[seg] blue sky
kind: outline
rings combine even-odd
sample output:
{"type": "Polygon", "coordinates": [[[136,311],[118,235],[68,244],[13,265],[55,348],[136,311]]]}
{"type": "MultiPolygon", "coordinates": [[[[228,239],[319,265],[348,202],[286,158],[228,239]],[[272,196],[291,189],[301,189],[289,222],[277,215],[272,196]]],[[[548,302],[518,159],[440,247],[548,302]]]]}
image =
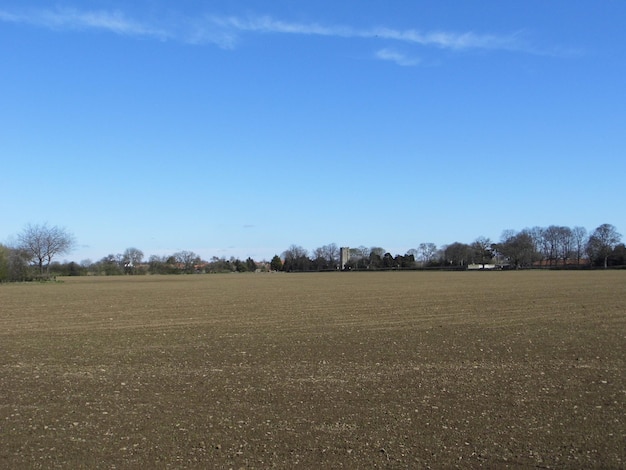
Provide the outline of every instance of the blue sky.
{"type": "Polygon", "coordinates": [[[626,121],[626,2],[617,1],[341,1],[145,1],[59,1],[0,1],[0,144],[2,184],[0,242],[10,243],[28,222],[63,226],[75,235],[79,247],[65,259],[93,260],[137,246],[146,256],[192,250],[207,259],[214,256],[268,259],[295,243],[311,250],[331,242],[343,246],[381,246],[396,255],[429,241],[439,246],[457,241],[469,243],[481,235],[497,241],[503,230],[547,225],[583,226],[590,230],[605,222],[624,232],[626,121]]]}

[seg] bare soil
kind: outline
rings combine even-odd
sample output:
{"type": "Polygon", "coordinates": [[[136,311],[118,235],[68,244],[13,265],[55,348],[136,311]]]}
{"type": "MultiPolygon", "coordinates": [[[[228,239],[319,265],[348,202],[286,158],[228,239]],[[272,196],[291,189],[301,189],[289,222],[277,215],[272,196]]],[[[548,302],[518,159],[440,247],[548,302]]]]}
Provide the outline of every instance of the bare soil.
{"type": "Polygon", "coordinates": [[[265,274],[67,278],[60,283],[0,285],[0,468],[482,468],[626,468],[626,272],[531,272],[265,274]]]}

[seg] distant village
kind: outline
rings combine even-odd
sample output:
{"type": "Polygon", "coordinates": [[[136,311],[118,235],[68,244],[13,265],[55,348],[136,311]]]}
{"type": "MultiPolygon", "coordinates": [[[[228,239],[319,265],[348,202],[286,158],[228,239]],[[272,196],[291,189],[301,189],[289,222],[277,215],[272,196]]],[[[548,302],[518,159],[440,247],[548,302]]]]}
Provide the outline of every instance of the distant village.
{"type": "Polygon", "coordinates": [[[589,232],[583,227],[554,226],[504,231],[498,243],[482,236],[470,243],[457,242],[439,247],[432,243],[422,243],[403,254],[393,254],[380,247],[340,247],[333,242],[310,251],[298,245],[291,245],[283,253],[274,255],[271,260],[261,260],[215,257],[205,260],[192,251],[181,251],[165,256],[150,255],[147,259],[139,248],[132,247],[119,254],[110,254],[97,261],[61,262],[57,259],[71,252],[76,243],[72,234],[61,228],[44,224],[27,226],[18,236],[16,246],[0,245],[0,282],[40,279],[55,276],[105,275],[190,274],[260,272],[305,272],[391,270],[497,270],[543,268],[560,269],[613,268],[626,266],[626,248],[616,228],[610,224],[603,224],[589,232]]]}

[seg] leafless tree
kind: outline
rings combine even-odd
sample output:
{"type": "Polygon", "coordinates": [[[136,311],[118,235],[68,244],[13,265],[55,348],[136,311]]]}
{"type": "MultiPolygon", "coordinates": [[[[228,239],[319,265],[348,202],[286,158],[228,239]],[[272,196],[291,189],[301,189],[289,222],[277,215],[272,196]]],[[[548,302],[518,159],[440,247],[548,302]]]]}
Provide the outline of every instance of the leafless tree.
{"type": "Polygon", "coordinates": [[[19,249],[23,250],[28,255],[29,260],[37,263],[41,275],[45,272],[49,275],[49,267],[52,260],[55,256],[69,253],[75,245],[75,237],[63,228],[55,226],[50,226],[46,223],[39,225],[28,224],[22,232],[17,237],[19,249]]]}
{"type": "Polygon", "coordinates": [[[541,235],[542,233],[542,253],[543,257],[549,261],[550,265],[555,264],[558,257],[559,239],[560,238],[559,231],[559,227],[552,225],[542,230],[541,235]]]}
{"type": "Polygon", "coordinates": [[[129,273],[133,273],[136,267],[140,265],[144,257],[144,253],[140,250],[134,247],[126,249],[123,255],[123,265],[125,272],[129,273]]]}
{"type": "Polygon", "coordinates": [[[356,248],[350,248],[350,263],[353,263],[354,268],[363,268],[367,267],[367,264],[369,259],[370,249],[362,245],[356,248]]]}
{"type": "Polygon", "coordinates": [[[522,230],[529,235],[533,245],[533,251],[539,255],[537,260],[543,260],[545,256],[544,254],[545,250],[544,243],[544,238],[543,233],[545,229],[536,225],[535,227],[529,228],[522,230]]]}
{"type": "Polygon", "coordinates": [[[587,245],[587,251],[589,254],[591,259],[598,258],[603,259],[605,269],[608,265],[608,258],[612,251],[621,240],[621,234],[619,234],[614,226],[610,224],[603,224],[596,228],[589,238],[587,245]]]}
{"type": "Polygon", "coordinates": [[[505,230],[502,235],[501,241],[497,246],[498,252],[508,260],[514,268],[518,268],[531,267],[534,260],[538,258],[534,240],[532,235],[527,228],[518,233],[512,230],[505,230]]]}
{"type": "Polygon", "coordinates": [[[567,263],[567,259],[569,259],[573,253],[574,241],[572,230],[571,228],[564,226],[558,227],[559,241],[559,247],[560,257],[563,261],[564,267],[567,263]]]}
{"type": "Polygon", "coordinates": [[[339,262],[339,247],[334,243],[322,246],[314,250],[314,257],[319,258],[325,260],[329,267],[336,267],[339,262]]]}
{"type": "Polygon", "coordinates": [[[458,242],[455,242],[445,247],[444,252],[445,258],[448,263],[452,265],[462,266],[466,266],[469,260],[473,254],[470,245],[458,242]]]}
{"type": "Polygon", "coordinates": [[[414,260],[419,260],[420,253],[418,249],[414,248],[410,248],[407,252],[406,255],[411,256],[413,256],[414,260]]]}
{"type": "Polygon", "coordinates": [[[572,230],[573,245],[573,249],[576,255],[577,263],[579,265],[585,248],[585,243],[587,235],[587,231],[584,227],[580,226],[575,226],[572,230]]]}
{"type": "Polygon", "coordinates": [[[309,269],[310,265],[310,261],[308,257],[308,251],[301,246],[293,244],[283,252],[282,256],[284,261],[283,264],[283,269],[286,271],[304,271],[309,269]]]}
{"type": "Polygon", "coordinates": [[[473,258],[473,262],[480,264],[484,267],[485,263],[490,262],[493,258],[492,243],[490,239],[483,236],[480,236],[470,245],[472,250],[473,258]]]}
{"type": "Polygon", "coordinates": [[[308,251],[303,247],[298,245],[292,244],[288,249],[283,252],[283,258],[287,261],[291,261],[301,257],[308,256],[308,251]]]}
{"type": "Polygon", "coordinates": [[[183,250],[174,254],[173,256],[176,262],[185,273],[194,273],[194,266],[200,262],[200,258],[195,252],[183,250]]]}
{"type": "Polygon", "coordinates": [[[418,248],[420,255],[421,260],[425,266],[429,266],[427,265],[434,259],[437,249],[436,244],[428,242],[429,243],[420,243],[418,248]]]}
{"type": "Polygon", "coordinates": [[[358,255],[362,258],[368,258],[370,253],[370,249],[368,247],[361,245],[357,248],[358,252],[358,255]]]}

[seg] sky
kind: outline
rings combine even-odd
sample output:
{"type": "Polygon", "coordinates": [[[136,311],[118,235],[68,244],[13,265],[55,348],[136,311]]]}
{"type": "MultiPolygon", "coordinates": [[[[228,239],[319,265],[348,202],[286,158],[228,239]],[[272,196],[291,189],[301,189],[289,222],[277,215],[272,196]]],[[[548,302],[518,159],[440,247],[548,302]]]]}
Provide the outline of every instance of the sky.
{"type": "Polygon", "coordinates": [[[63,227],[76,237],[76,247],[64,260],[94,260],[135,247],[147,256],[192,251],[203,257],[270,259],[294,244],[311,251],[323,245],[383,247],[395,256],[426,242],[439,246],[486,237],[497,242],[504,230],[553,225],[595,227],[608,222],[625,234],[626,152],[626,1],[500,1],[312,1],[76,0],[58,1],[0,0],[0,243],[12,243],[28,223],[63,227]]]}

